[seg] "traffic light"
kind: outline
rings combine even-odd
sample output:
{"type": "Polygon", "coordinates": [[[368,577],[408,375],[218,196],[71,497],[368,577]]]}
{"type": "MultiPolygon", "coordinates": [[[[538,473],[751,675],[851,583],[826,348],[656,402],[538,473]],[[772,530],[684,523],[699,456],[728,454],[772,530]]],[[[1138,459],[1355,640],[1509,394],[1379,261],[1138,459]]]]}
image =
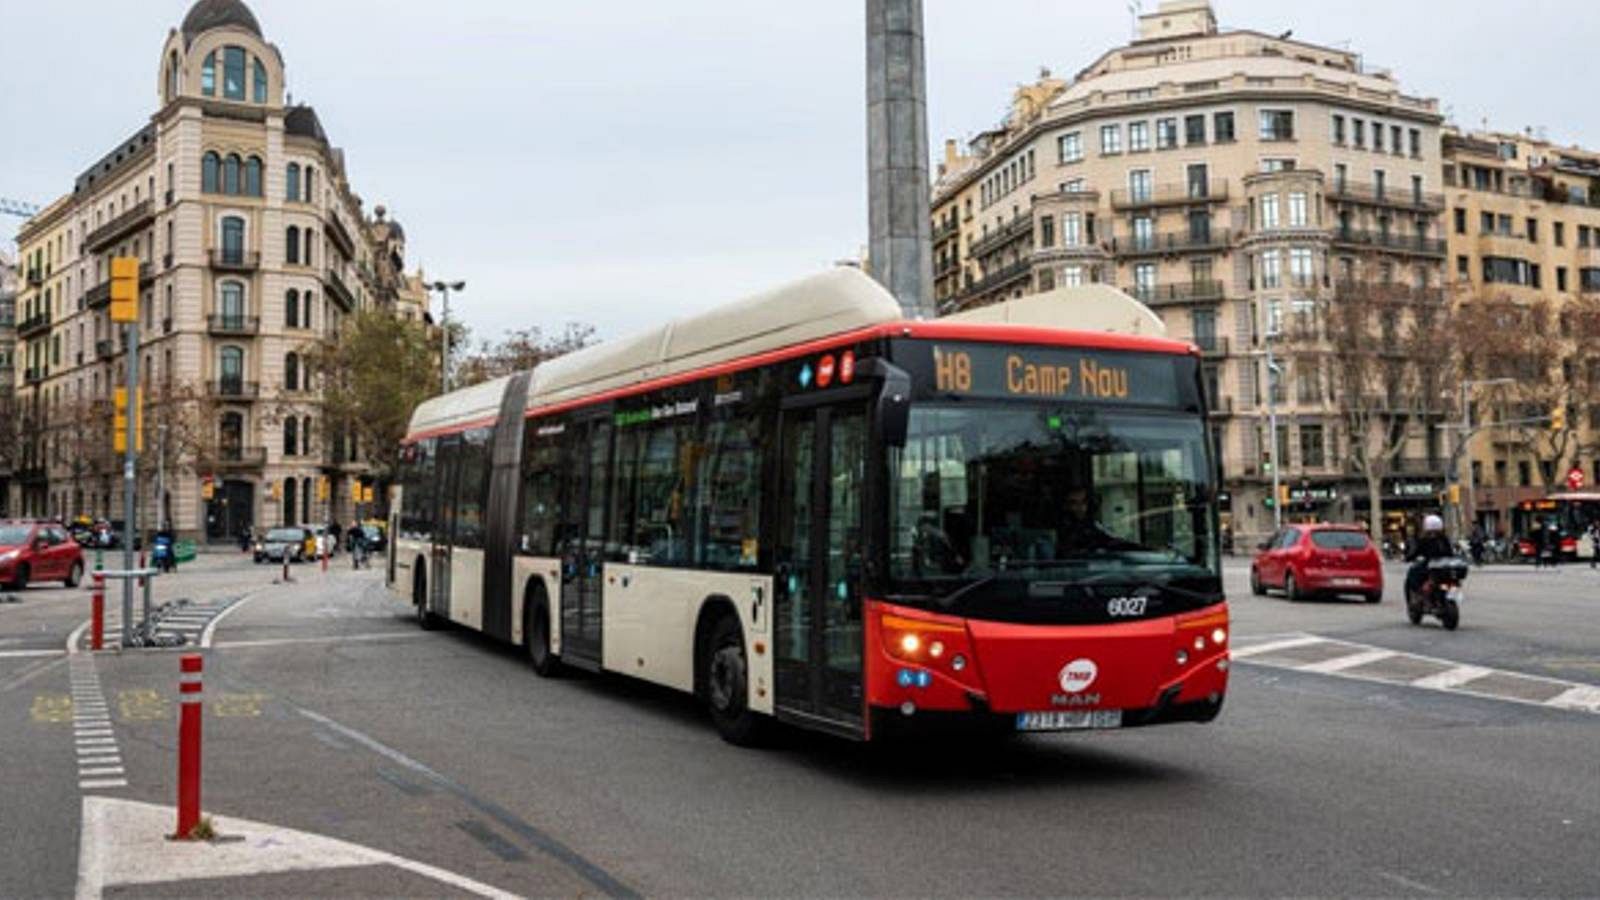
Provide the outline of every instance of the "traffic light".
{"type": "Polygon", "coordinates": [[[1460,494],[1461,492],[1459,484],[1450,484],[1448,490],[1448,501],[1450,505],[1455,506],[1461,505],[1460,494]]]}
{"type": "Polygon", "coordinates": [[[1277,502],[1286,508],[1290,503],[1290,487],[1286,484],[1280,484],[1278,487],[1278,493],[1277,502]]]}
{"type": "Polygon", "coordinates": [[[135,257],[114,257],[111,261],[110,306],[110,321],[121,323],[135,323],[138,317],[138,298],[139,260],[135,257]]]}
{"type": "Polygon", "coordinates": [[[328,501],[330,494],[330,482],[328,476],[322,476],[318,478],[317,489],[317,499],[320,501],[328,501]]]}
{"type": "Polygon", "coordinates": [[[281,501],[282,497],[282,487],[280,482],[274,480],[269,483],[269,490],[270,496],[273,501],[281,501]]]}
{"type": "Polygon", "coordinates": [[[1550,419],[1550,430],[1556,432],[1565,431],[1567,426],[1566,419],[1566,410],[1564,405],[1558,405],[1551,410],[1550,419]]]}
{"type": "Polygon", "coordinates": [[[372,486],[363,487],[362,494],[362,498],[361,502],[368,504],[374,503],[374,490],[372,486]]]}
{"type": "Polygon", "coordinates": [[[214,498],[215,487],[213,479],[208,476],[202,480],[202,499],[209,501],[214,498]]]}
{"type": "Polygon", "coordinates": [[[362,496],[362,486],[358,480],[353,480],[350,485],[350,495],[353,503],[360,503],[362,496]]]}
{"type": "MultiPolygon", "coordinates": [[[[125,453],[127,449],[127,436],[129,423],[127,393],[126,387],[117,387],[114,392],[113,446],[115,453],[125,453]]],[[[142,394],[137,394],[135,398],[132,425],[135,436],[135,444],[136,452],[143,452],[142,427],[142,394]]]]}

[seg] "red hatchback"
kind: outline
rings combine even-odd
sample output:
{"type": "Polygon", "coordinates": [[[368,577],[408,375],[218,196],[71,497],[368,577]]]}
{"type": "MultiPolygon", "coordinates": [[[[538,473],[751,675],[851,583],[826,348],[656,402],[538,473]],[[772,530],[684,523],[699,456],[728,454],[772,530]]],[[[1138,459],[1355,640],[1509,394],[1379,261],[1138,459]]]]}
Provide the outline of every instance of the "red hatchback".
{"type": "Polygon", "coordinates": [[[1269,587],[1282,589],[1288,599],[1295,600],[1314,595],[1354,594],[1363,596],[1368,602],[1376,603],[1382,600],[1383,576],[1379,553],[1364,530],[1357,526],[1324,524],[1285,526],[1268,541],[1260,545],[1252,563],[1250,578],[1252,593],[1263,596],[1269,587]]]}
{"type": "Polygon", "coordinates": [[[63,581],[67,587],[77,587],[85,569],[82,549],[60,524],[22,521],[0,521],[0,584],[19,590],[36,581],[63,581]]]}

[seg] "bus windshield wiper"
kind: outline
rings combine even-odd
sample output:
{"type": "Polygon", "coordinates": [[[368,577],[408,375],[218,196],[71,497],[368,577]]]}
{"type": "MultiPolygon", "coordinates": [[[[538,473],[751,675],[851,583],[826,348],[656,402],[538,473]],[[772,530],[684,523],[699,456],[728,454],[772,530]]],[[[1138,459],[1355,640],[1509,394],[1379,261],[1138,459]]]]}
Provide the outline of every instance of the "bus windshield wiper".
{"type": "Polygon", "coordinates": [[[962,597],[966,596],[979,589],[992,583],[998,578],[1000,573],[993,573],[979,578],[947,594],[937,598],[935,602],[941,606],[947,608],[953,607],[962,597]]]}
{"type": "Polygon", "coordinates": [[[1115,582],[1127,583],[1133,590],[1154,589],[1169,592],[1185,598],[1204,602],[1209,604],[1220,602],[1225,598],[1225,592],[1220,590],[1213,592],[1194,591],[1172,585],[1170,577],[1164,582],[1151,578],[1127,578],[1126,572],[1113,572],[1089,577],[1075,582],[1075,586],[1087,586],[1115,582]]]}

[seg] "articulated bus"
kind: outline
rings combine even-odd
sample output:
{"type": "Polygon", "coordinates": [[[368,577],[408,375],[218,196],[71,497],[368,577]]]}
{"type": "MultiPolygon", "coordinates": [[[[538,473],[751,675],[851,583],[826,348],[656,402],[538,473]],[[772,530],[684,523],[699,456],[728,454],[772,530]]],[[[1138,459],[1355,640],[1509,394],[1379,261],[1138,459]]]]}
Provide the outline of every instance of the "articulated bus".
{"type": "Polygon", "coordinates": [[[1221,590],[1215,480],[1197,349],[1170,339],[1146,307],[1107,286],[1063,289],[936,321],[906,321],[893,297],[858,270],[842,267],[791,286],[424,402],[412,418],[391,520],[387,582],[428,628],[446,620],[522,647],[541,676],[565,667],[625,674],[698,695],[725,739],[746,743],[774,719],[862,740],[926,723],[973,720],[1008,730],[1065,730],[1211,721],[1226,693],[1228,614],[1221,590]]]}
{"type": "Polygon", "coordinates": [[[1512,511],[1512,533],[1516,538],[1518,555],[1524,559],[1531,559],[1538,553],[1539,531],[1552,521],[1557,525],[1557,552],[1563,558],[1572,560],[1589,558],[1600,552],[1587,533],[1591,525],[1600,520],[1600,492],[1571,491],[1552,494],[1540,499],[1522,501],[1512,511]]]}

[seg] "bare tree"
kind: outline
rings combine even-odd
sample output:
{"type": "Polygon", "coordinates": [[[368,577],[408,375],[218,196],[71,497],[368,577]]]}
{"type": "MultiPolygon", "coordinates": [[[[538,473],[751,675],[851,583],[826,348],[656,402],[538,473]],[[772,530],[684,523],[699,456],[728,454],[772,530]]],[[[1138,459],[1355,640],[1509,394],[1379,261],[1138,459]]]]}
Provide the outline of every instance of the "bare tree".
{"type": "Polygon", "coordinates": [[[1397,458],[1420,428],[1445,419],[1457,372],[1453,305],[1443,290],[1374,282],[1341,283],[1335,299],[1321,305],[1322,334],[1302,335],[1294,351],[1317,353],[1326,365],[1335,397],[1334,407],[1346,440],[1346,458],[1353,473],[1365,481],[1369,499],[1369,529],[1375,542],[1383,539],[1382,483],[1395,471],[1397,458]]]}
{"type": "Polygon", "coordinates": [[[464,353],[456,367],[456,384],[463,387],[533,368],[541,363],[590,345],[595,340],[595,327],[582,323],[568,323],[561,332],[547,336],[540,327],[535,326],[514,331],[498,342],[481,341],[476,352],[464,353]]]}

